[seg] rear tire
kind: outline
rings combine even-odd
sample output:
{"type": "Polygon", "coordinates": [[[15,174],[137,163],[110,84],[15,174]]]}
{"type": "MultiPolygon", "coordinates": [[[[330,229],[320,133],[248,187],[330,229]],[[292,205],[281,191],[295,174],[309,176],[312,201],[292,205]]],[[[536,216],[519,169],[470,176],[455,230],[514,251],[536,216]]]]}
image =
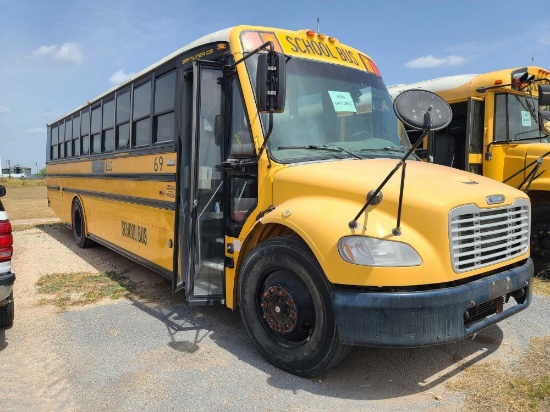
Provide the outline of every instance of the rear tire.
{"type": "Polygon", "coordinates": [[[531,231],[531,237],[530,241],[531,247],[531,256],[533,260],[535,275],[538,274],[545,277],[550,277],[549,269],[550,261],[550,204],[546,203],[542,203],[540,204],[534,204],[532,208],[531,231]]]}
{"type": "Polygon", "coordinates": [[[82,208],[80,201],[78,199],[74,199],[72,206],[72,229],[74,238],[77,245],[81,248],[88,248],[93,246],[94,242],[86,236],[86,230],[84,214],[82,208]]]}
{"type": "Polygon", "coordinates": [[[303,242],[295,238],[281,237],[263,242],[254,249],[246,259],[240,271],[238,288],[240,311],[243,322],[262,356],[274,366],[296,375],[304,377],[311,377],[325,372],[338,363],[349,353],[350,347],[341,343],[332,309],[331,286],[314,256],[303,242]]]}
{"type": "Polygon", "coordinates": [[[0,327],[8,327],[13,325],[14,317],[14,309],[13,292],[12,292],[9,297],[10,302],[5,306],[4,307],[0,307],[0,327]]]}

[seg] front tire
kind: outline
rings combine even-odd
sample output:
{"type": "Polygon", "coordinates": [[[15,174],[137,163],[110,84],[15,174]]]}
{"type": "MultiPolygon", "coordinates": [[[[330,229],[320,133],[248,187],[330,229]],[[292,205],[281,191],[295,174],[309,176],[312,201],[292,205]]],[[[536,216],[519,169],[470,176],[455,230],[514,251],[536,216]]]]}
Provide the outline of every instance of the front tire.
{"type": "Polygon", "coordinates": [[[240,271],[238,291],[240,310],[243,322],[262,356],[273,365],[298,376],[309,377],[321,374],[337,364],[349,353],[349,347],[342,344],[339,337],[332,308],[331,287],[316,259],[304,243],[298,239],[287,237],[279,237],[263,242],[254,249],[246,259],[240,271]]]}
{"type": "Polygon", "coordinates": [[[74,238],[77,245],[81,248],[88,248],[93,246],[94,242],[86,236],[85,218],[81,204],[79,200],[75,199],[72,205],[72,229],[74,238]]]}
{"type": "Polygon", "coordinates": [[[550,274],[548,270],[550,263],[550,204],[546,203],[534,204],[532,209],[531,232],[531,237],[530,241],[531,245],[531,256],[533,260],[535,275],[536,275],[543,271],[543,276],[550,277],[550,274]]]}
{"type": "Polygon", "coordinates": [[[13,292],[12,292],[9,297],[9,302],[6,306],[2,307],[0,307],[0,327],[9,327],[13,325],[14,319],[14,309],[13,292]]]}

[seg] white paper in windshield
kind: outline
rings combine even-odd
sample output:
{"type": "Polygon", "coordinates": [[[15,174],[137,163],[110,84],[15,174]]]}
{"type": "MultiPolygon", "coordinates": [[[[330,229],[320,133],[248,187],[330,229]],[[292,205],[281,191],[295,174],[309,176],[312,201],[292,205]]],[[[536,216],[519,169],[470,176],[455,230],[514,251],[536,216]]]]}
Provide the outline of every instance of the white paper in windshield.
{"type": "Polygon", "coordinates": [[[527,111],[521,111],[522,122],[522,126],[529,127],[531,126],[531,116],[529,112],[527,111]]]}
{"type": "Polygon", "coordinates": [[[357,112],[354,101],[349,92],[332,91],[328,91],[333,104],[334,110],[337,112],[357,112]]]}

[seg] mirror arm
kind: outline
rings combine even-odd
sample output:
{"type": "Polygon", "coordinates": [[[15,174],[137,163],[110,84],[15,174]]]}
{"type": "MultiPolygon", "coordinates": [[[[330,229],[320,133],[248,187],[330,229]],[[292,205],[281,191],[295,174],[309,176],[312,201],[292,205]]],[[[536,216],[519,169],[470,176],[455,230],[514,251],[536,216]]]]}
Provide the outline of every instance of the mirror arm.
{"type": "MultiPolygon", "coordinates": [[[[538,163],[538,164],[534,169],[534,170],[530,172],[523,182],[519,185],[518,189],[520,189],[527,181],[530,177],[534,175],[542,163],[543,159],[549,155],[550,155],[550,151],[549,151],[544,154],[530,163],[513,174],[504,180],[503,181],[504,184],[530,167],[538,163]]],[[[531,181],[528,185],[530,186],[531,181]]]]}
{"type": "Polygon", "coordinates": [[[402,211],[402,206],[404,190],[405,179],[406,169],[406,160],[416,149],[429,133],[431,129],[431,106],[424,116],[425,127],[425,131],[415,144],[411,148],[401,161],[402,165],[402,171],[401,178],[399,199],[398,204],[398,209],[396,227],[392,231],[393,236],[400,236],[401,234],[400,224],[402,211]]]}
{"type": "Polygon", "coordinates": [[[250,57],[254,55],[260,51],[266,49],[268,46],[271,53],[272,52],[274,51],[274,45],[272,41],[267,41],[267,42],[258,47],[242,58],[232,64],[224,66],[224,70],[233,70],[240,63],[244,61],[250,57]]]}
{"type": "MultiPolygon", "coordinates": [[[[406,160],[423,141],[431,129],[431,117],[428,111],[425,115],[425,128],[421,136],[397,164],[384,180],[368,199],[366,203],[354,218],[354,219],[347,224],[352,229],[358,228],[357,220],[370,204],[375,200],[382,189],[401,166],[404,166],[406,160]]],[[[398,210],[397,227],[394,231],[399,229],[400,219],[402,206],[402,202],[404,183],[405,176],[403,171],[402,175],[400,195],[398,210]]]]}
{"type": "MultiPolygon", "coordinates": [[[[483,86],[476,88],[476,92],[480,93],[484,93],[488,90],[506,87],[515,85],[513,84],[515,83],[512,83],[508,84],[489,86],[483,86]]],[[[526,82],[525,81],[526,85],[524,88],[531,84],[538,82],[546,82],[550,85],[550,79],[542,78],[544,79],[536,79],[526,82]]]]}
{"type": "MultiPolygon", "coordinates": [[[[256,160],[258,162],[260,158],[267,146],[268,141],[272,133],[273,129],[273,109],[270,109],[269,116],[269,128],[263,143],[258,153],[256,160]]],[[[269,161],[269,157],[268,155],[268,159],[269,161]]]]}
{"type": "Polygon", "coordinates": [[[528,193],[530,187],[533,181],[538,177],[544,172],[544,170],[539,174],[537,174],[537,173],[539,169],[542,164],[543,159],[539,158],[536,165],[533,169],[528,175],[525,179],[518,187],[521,191],[521,187],[527,182],[526,188],[523,191],[526,193],[528,193]]]}
{"type": "Polygon", "coordinates": [[[485,156],[484,155],[486,161],[492,160],[492,155],[490,151],[491,144],[492,145],[496,143],[494,140],[488,144],[486,149],[485,156]]]}
{"type": "MultiPolygon", "coordinates": [[[[224,69],[229,71],[234,70],[237,65],[254,55],[260,51],[265,49],[269,47],[269,52],[274,52],[274,45],[272,41],[268,41],[263,44],[242,58],[230,65],[225,66],[224,69]]],[[[271,136],[273,129],[273,109],[271,109],[269,115],[269,127],[268,132],[260,149],[256,158],[256,162],[258,162],[265,149],[270,136],[271,136]]],[[[269,155],[268,160],[270,163],[269,155]]]]}

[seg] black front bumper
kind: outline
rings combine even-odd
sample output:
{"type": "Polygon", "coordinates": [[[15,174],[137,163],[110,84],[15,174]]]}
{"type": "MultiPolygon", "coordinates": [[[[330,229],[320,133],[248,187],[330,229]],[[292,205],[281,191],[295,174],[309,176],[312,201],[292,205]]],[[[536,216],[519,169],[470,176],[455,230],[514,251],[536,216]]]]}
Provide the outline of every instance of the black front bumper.
{"type": "Polygon", "coordinates": [[[533,268],[532,260],[528,258],[525,264],[460,286],[416,292],[362,292],[347,290],[335,290],[332,294],[333,307],[340,336],[344,344],[389,347],[418,347],[460,340],[502,320],[528,307],[531,301],[533,268]],[[517,302],[512,296],[509,303],[500,307],[491,313],[492,303],[513,292],[518,297],[517,302]],[[468,317],[481,311],[481,318],[473,322],[468,317]],[[483,317],[483,308],[489,308],[489,316],[483,317]],[[518,296],[525,292],[523,297],[518,296]]]}

